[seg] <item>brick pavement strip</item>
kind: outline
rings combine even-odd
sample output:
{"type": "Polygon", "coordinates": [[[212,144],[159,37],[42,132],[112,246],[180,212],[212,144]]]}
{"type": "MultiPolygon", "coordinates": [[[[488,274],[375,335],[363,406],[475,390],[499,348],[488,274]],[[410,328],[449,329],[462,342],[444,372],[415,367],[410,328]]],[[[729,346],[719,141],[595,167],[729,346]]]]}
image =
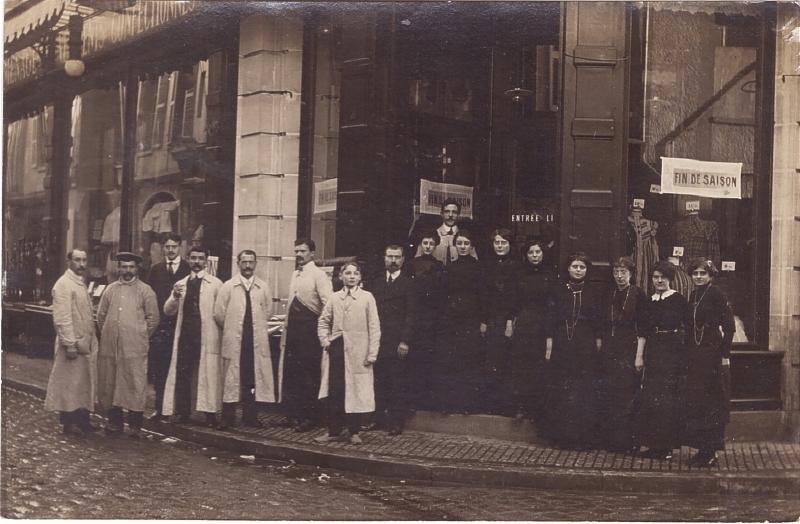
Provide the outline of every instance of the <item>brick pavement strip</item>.
{"type": "MultiPolygon", "coordinates": [[[[359,449],[344,443],[320,445],[311,442],[311,438],[325,433],[323,429],[299,435],[288,429],[271,427],[261,430],[240,427],[225,433],[199,427],[195,424],[177,427],[170,424],[152,424],[148,421],[145,426],[184,438],[195,439],[225,448],[257,450],[267,456],[283,459],[305,460],[312,464],[336,463],[345,470],[352,463],[363,469],[380,471],[382,461],[393,474],[403,476],[402,464],[410,464],[409,468],[422,468],[413,475],[431,475],[430,471],[445,464],[450,469],[483,468],[484,473],[467,473],[462,481],[502,477],[504,471],[513,472],[513,481],[529,484],[532,478],[550,475],[563,470],[570,476],[586,474],[590,480],[598,472],[620,475],[641,475],[639,490],[675,489],[674,482],[684,478],[694,481],[703,478],[713,480],[703,489],[736,490],[751,491],[760,487],[753,481],[769,484],[770,478],[778,488],[797,492],[800,485],[800,445],[777,443],[728,443],[717,467],[709,471],[698,468],[684,468],[682,463],[691,450],[684,448],[670,461],[646,460],[627,454],[621,455],[599,451],[567,452],[535,445],[459,435],[446,435],[409,431],[398,437],[390,437],[382,432],[365,433],[365,444],[359,449]],[[720,475],[726,475],[724,485],[714,481],[720,475]],[[651,470],[653,475],[642,475],[651,470]]],[[[9,359],[4,353],[3,366],[3,381],[42,396],[51,365],[13,355],[9,359]]],[[[262,413],[261,420],[271,425],[283,417],[276,413],[262,413]]],[[[147,401],[152,406],[153,395],[151,390],[147,401]]],[[[767,492],[775,490],[766,484],[763,488],[767,492]]],[[[193,420],[202,421],[200,414],[195,414],[193,420]]]]}

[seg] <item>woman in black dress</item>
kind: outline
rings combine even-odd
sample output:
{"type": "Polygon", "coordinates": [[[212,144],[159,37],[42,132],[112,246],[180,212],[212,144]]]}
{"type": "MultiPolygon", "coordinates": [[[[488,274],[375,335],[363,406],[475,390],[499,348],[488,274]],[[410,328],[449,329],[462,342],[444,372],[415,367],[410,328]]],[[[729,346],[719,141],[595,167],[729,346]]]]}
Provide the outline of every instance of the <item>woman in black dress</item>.
{"type": "Polygon", "coordinates": [[[512,399],[517,411],[514,420],[520,424],[526,416],[535,422],[540,421],[544,413],[547,379],[545,354],[546,350],[548,301],[551,291],[557,282],[556,272],[544,267],[545,246],[544,241],[536,239],[525,243],[521,251],[525,258],[519,276],[517,291],[516,317],[509,365],[512,399]]]}
{"type": "Polygon", "coordinates": [[[669,460],[673,449],[679,446],[678,401],[678,382],[685,356],[684,341],[684,327],[690,318],[687,301],[678,292],[670,288],[670,282],[675,278],[675,266],[663,260],[650,271],[655,292],[648,303],[644,332],[647,342],[645,349],[641,388],[635,401],[636,408],[634,418],[634,441],[637,446],[648,446],[642,457],[669,460]]]}
{"type": "Polygon", "coordinates": [[[511,416],[516,406],[511,407],[508,374],[509,359],[514,328],[513,321],[515,316],[517,283],[519,278],[520,262],[513,248],[511,231],[507,229],[499,229],[492,232],[491,238],[494,254],[485,262],[484,271],[487,287],[481,327],[485,343],[485,351],[483,365],[484,391],[483,398],[483,412],[511,416]]]}
{"type": "Polygon", "coordinates": [[[600,354],[602,383],[602,418],[600,434],[604,447],[614,451],[631,451],[634,447],[631,411],[631,404],[640,386],[640,372],[643,366],[645,339],[642,335],[645,324],[645,310],[648,298],[643,290],[629,282],[636,271],[635,265],[629,257],[620,257],[612,264],[615,283],[606,302],[606,329],[600,354]]]}
{"type": "Polygon", "coordinates": [[[691,324],[692,328],[687,338],[687,353],[682,371],[680,391],[681,401],[680,419],[681,423],[681,443],[698,449],[698,453],[688,459],[686,463],[691,466],[710,467],[716,464],[716,450],[724,450],[725,426],[729,421],[729,398],[726,392],[725,383],[729,369],[729,359],[735,328],[734,316],[726,293],[711,282],[718,272],[712,260],[699,260],[689,264],[688,271],[696,287],[690,297],[691,324]]]}
{"type": "Polygon", "coordinates": [[[435,370],[436,366],[435,354],[442,338],[441,333],[445,328],[443,313],[443,306],[446,290],[446,274],[444,264],[432,255],[441,239],[434,229],[420,233],[420,255],[407,262],[403,267],[413,276],[418,296],[418,321],[415,329],[416,335],[415,351],[409,354],[409,370],[408,376],[413,397],[412,402],[415,409],[428,410],[435,410],[439,408],[437,399],[431,393],[440,377],[436,376],[435,370]]]}
{"type": "Polygon", "coordinates": [[[439,397],[442,413],[474,413],[478,411],[481,363],[480,347],[481,339],[481,321],[483,317],[483,297],[485,293],[485,281],[481,265],[470,253],[472,246],[472,233],[461,228],[456,234],[453,241],[459,257],[448,266],[448,281],[446,297],[443,311],[446,320],[444,336],[440,348],[439,371],[441,386],[439,397]]]}
{"type": "Polygon", "coordinates": [[[549,362],[552,389],[549,401],[547,422],[539,433],[552,444],[567,449],[585,449],[596,445],[596,433],[599,414],[599,351],[602,345],[603,317],[603,287],[587,282],[586,275],[592,264],[584,253],[577,253],[568,257],[566,265],[567,281],[559,283],[551,295],[548,307],[551,316],[546,343],[546,358],[549,362]]]}

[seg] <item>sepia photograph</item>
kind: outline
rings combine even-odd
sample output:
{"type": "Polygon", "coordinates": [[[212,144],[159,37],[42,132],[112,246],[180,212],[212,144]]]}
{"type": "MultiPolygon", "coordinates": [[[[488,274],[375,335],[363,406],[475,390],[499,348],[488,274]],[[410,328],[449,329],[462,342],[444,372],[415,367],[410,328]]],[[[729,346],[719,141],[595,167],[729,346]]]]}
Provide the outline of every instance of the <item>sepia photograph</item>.
{"type": "Polygon", "coordinates": [[[2,395],[0,399],[0,518],[85,520],[797,522],[800,518],[800,1],[518,1],[4,0],[2,194],[2,395]]]}

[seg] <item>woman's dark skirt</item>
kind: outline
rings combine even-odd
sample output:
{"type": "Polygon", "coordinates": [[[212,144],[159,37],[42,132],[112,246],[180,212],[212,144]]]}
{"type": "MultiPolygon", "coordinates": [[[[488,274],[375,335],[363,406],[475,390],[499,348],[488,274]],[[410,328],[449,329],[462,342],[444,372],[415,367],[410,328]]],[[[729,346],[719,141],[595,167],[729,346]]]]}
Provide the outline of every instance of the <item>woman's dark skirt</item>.
{"type": "Polygon", "coordinates": [[[634,441],[637,446],[645,446],[655,449],[673,449],[679,446],[678,399],[678,385],[683,354],[683,333],[662,332],[648,336],[646,345],[641,387],[634,401],[634,441]]]}

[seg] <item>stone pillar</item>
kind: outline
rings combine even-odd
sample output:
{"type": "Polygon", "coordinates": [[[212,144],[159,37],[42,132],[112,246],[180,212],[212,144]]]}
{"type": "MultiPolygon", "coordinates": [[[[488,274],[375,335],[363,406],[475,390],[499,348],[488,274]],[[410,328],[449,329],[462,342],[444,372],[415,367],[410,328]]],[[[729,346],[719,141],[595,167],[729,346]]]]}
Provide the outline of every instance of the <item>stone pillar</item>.
{"type": "Polygon", "coordinates": [[[281,15],[258,14],[243,17],[240,26],[238,108],[233,237],[233,274],[239,273],[235,265],[235,255],[243,249],[255,249],[259,262],[256,274],[269,283],[275,302],[273,310],[275,314],[284,314],[291,274],[294,268],[293,244],[296,235],[297,223],[301,75],[302,65],[303,26],[302,19],[281,15]]]}
{"type": "Polygon", "coordinates": [[[772,213],[770,305],[770,325],[769,348],[773,350],[785,350],[786,355],[783,361],[783,387],[784,409],[788,411],[800,410],[800,220],[800,113],[800,76],[800,67],[800,11],[795,4],[778,3],[775,85],[775,114],[772,191],[772,213]]]}

